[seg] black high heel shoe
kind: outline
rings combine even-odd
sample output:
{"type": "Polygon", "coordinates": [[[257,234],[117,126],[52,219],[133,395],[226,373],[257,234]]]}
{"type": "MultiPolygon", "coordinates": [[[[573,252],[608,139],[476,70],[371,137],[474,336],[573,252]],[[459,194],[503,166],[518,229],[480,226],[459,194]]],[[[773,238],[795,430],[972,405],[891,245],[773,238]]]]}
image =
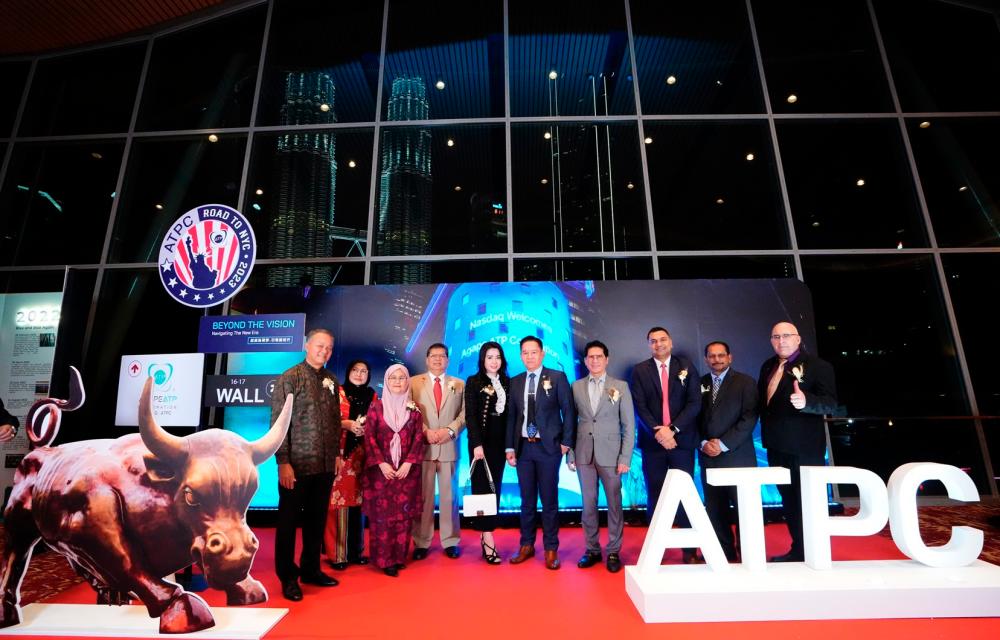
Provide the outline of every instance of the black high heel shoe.
{"type": "Polygon", "coordinates": [[[491,546],[486,543],[483,535],[481,535],[481,546],[483,559],[485,560],[490,564],[501,564],[502,560],[497,553],[495,547],[491,546]]]}

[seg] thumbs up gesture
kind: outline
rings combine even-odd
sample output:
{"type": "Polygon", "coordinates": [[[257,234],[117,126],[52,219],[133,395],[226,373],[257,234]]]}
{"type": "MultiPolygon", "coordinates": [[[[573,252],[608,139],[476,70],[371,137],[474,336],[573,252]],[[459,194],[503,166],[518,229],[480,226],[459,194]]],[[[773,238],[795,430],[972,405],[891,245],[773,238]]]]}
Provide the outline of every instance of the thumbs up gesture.
{"type": "Polygon", "coordinates": [[[793,382],[794,390],[790,397],[790,401],[793,406],[794,407],[799,410],[803,409],[806,405],[806,397],[804,392],[800,389],[798,380],[793,382]]]}

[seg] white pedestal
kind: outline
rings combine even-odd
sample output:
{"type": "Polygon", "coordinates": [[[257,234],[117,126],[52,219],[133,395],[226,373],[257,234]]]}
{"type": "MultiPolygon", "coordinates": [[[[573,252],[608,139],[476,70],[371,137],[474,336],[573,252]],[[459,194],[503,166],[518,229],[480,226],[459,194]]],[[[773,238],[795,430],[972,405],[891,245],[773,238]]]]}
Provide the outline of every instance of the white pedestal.
{"type": "Polygon", "coordinates": [[[626,590],[645,622],[686,622],[961,617],[1000,617],[1000,567],[981,561],[959,568],[932,568],[910,560],[833,562],[833,570],[819,571],[811,569],[803,563],[773,563],[763,572],[750,572],[737,563],[728,573],[716,573],[705,565],[663,565],[654,576],[639,576],[636,566],[626,566],[626,590]]]}
{"type": "Polygon", "coordinates": [[[214,627],[201,631],[188,634],[159,634],[159,619],[149,617],[145,607],[139,606],[117,606],[70,604],[49,604],[33,603],[22,608],[22,623],[0,630],[0,636],[40,636],[164,638],[187,638],[204,639],[217,638],[257,640],[270,630],[289,610],[284,608],[257,608],[215,607],[211,609],[216,623],[214,627]]]}

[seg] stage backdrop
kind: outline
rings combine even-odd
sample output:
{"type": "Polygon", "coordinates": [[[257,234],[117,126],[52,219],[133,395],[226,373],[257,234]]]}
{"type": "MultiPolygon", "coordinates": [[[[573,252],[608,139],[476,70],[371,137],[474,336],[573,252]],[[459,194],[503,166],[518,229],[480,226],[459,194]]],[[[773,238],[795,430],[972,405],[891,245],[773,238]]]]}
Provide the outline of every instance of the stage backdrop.
{"type": "MultiPolygon", "coordinates": [[[[490,339],[503,345],[512,376],[523,371],[518,344],[527,334],[539,337],[545,344],[545,365],[565,372],[571,382],[587,373],[580,352],[588,340],[601,339],[610,349],[609,373],[628,380],[634,364],[651,356],[645,339],[649,327],[665,326],[673,337],[674,353],[690,359],[700,375],[708,372],[703,357],[704,346],[714,339],[728,342],[734,355],[733,367],[756,378],[761,363],[773,354],[768,337],[775,321],[790,320],[798,326],[806,348],[816,351],[811,297],[807,288],[795,279],[773,280],[590,281],[373,286],[337,286],[292,296],[285,289],[254,291],[255,307],[278,313],[276,306],[259,304],[271,290],[275,300],[303,300],[307,329],[326,327],[336,335],[334,357],[326,366],[342,380],[347,362],[362,357],[372,364],[372,385],[380,395],[384,369],[400,361],[414,374],[425,371],[425,351],[430,344],[443,341],[452,350],[448,373],[463,379],[475,373],[479,347],[490,339]]],[[[302,353],[231,354],[227,374],[277,374],[304,359],[302,353]]],[[[252,440],[268,429],[269,414],[264,408],[226,408],[225,426],[252,440]]],[[[646,506],[646,494],[641,474],[641,453],[636,449],[629,474],[623,480],[625,508],[646,506]]],[[[260,467],[261,485],[250,507],[271,508],[277,505],[276,468],[273,459],[260,467]]],[[[563,465],[560,480],[560,508],[577,510],[582,505],[577,477],[563,465]]],[[[501,509],[516,510],[520,506],[515,469],[508,467],[504,479],[501,509]]],[[[459,444],[462,455],[459,467],[463,491],[468,484],[468,452],[464,433],[459,444]]],[[[775,487],[764,487],[765,504],[777,504],[781,500],[775,487]]],[[[759,426],[755,433],[759,465],[767,464],[759,443],[759,426]]],[[[692,372],[691,380],[698,385],[698,376],[692,372]]]]}

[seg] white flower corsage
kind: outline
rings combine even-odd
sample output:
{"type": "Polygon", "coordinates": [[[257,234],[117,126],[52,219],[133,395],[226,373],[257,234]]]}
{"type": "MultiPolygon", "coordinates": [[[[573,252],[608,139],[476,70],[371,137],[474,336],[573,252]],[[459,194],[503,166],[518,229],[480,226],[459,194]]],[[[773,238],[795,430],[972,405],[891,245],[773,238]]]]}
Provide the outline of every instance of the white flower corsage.
{"type": "Polygon", "coordinates": [[[701,393],[705,394],[710,392],[711,391],[711,387],[707,385],[701,385],[701,393]]]}
{"type": "Polygon", "coordinates": [[[454,380],[449,380],[447,386],[448,389],[450,393],[454,394],[455,393],[456,385],[454,380]]]}
{"type": "Polygon", "coordinates": [[[360,415],[356,420],[357,425],[360,426],[364,426],[364,425],[366,421],[366,416],[364,415],[360,415]]]}
{"type": "Polygon", "coordinates": [[[547,377],[542,377],[542,387],[546,394],[547,397],[552,388],[551,380],[547,377]]]}
{"type": "Polygon", "coordinates": [[[495,394],[495,390],[493,386],[492,385],[488,385],[483,387],[482,392],[487,394],[488,395],[493,395],[495,394]]]}
{"type": "Polygon", "coordinates": [[[678,374],[678,378],[680,381],[682,385],[686,384],[686,379],[688,375],[688,370],[686,369],[682,369],[678,374]]]}
{"type": "Polygon", "coordinates": [[[331,378],[324,378],[322,382],[322,386],[329,391],[332,395],[336,394],[335,388],[335,384],[331,378]]]}
{"type": "Polygon", "coordinates": [[[611,403],[614,404],[620,399],[621,394],[617,388],[611,387],[608,392],[608,395],[611,403]]]}
{"type": "Polygon", "coordinates": [[[406,404],[405,407],[410,411],[414,411],[418,409],[417,405],[413,400],[409,400],[406,404]]]}
{"type": "Polygon", "coordinates": [[[797,382],[803,383],[804,379],[804,367],[803,363],[798,365],[794,366],[791,370],[792,375],[796,378],[797,382]]]}

